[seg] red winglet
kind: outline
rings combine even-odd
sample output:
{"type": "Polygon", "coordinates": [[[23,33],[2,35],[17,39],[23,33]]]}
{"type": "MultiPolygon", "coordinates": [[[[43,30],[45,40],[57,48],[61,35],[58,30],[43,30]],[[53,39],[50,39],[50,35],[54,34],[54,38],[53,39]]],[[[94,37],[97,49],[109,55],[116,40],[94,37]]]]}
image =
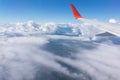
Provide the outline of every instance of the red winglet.
{"type": "Polygon", "coordinates": [[[72,7],[72,11],[74,15],[74,16],[76,19],[83,18],[76,9],[74,5],[72,4],[70,4],[71,9],[72,7]]]}

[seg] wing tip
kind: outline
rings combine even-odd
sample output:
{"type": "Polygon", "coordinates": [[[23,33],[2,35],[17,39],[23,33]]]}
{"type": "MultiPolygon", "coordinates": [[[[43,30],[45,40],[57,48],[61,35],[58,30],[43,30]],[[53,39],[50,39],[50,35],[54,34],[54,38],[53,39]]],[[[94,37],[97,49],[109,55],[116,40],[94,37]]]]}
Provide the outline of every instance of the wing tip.
{"type": "Polygon", "coordinates": [[[75,19],[79,19],[83,18],[79,13],[73,4],[71,2],[70,6],[72,10],[73,14],[75,18],[75,19]]]}

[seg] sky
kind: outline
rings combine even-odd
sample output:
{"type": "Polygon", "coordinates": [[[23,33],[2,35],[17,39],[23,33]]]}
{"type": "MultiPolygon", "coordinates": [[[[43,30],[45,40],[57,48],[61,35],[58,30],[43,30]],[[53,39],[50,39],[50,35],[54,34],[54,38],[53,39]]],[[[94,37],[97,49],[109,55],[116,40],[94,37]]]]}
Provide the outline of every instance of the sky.
{"type": "Polygon", "coordinates": [[[115,20],[120,20],[120,0],[0,0],[0,23],[18,22],[23,22],[31,20],[38,22],[44,23],[45,22],[54,22],[58,23],[75,22],[76,20],[74,18],[69,5],[71,4],[69,3],[73,3],[76,7],[83,17],[92,19],[96,19],[104,21],[106,21],[112,18],[117,19],[115,20]]]}

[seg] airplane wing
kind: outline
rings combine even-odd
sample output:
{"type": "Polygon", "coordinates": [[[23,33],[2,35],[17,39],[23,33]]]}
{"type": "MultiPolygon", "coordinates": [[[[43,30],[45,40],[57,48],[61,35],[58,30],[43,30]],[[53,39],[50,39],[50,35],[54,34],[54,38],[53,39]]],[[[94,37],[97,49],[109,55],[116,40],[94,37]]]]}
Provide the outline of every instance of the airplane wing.
{"type": "Polygon", "coordinates": [[[117,36],[120,37],[120,24],[116,24],[106,23],[94,20],[83,18],[79,13],[73,4],[70,4],[70,6],[72,10],[73,14],[75,18],[76,19],[82,21],[86,23],[88,23],[92,25],[97,28],[106,32],[108,32],[117,36]]]}

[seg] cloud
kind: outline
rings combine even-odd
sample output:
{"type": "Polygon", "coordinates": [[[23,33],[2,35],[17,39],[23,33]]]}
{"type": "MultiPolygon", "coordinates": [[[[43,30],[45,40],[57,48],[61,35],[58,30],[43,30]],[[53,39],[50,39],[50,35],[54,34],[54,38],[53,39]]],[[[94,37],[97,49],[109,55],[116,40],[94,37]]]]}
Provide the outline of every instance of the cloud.
{"type": "Polygon", "coordinates": [[[114,19],[110,19],[109,22],[110,23],[118,23],[118,21],[114,19]]]}
{"type": "MultiPolygon", "coordinates": [[[[3,80],[3,79],[8,80],[24,80],[22,79],[30,80],[34,80],[36,76],[36,74],[39,70],[39,75],[42,77],[43,72],[48,72],[45,70],[49,70],[49,72],[54,71],[75,79],[90,79],[88,78],[99,80],[119,80],[120,78],[119,71],[120,67],[119,62],[120,61],[119,56],[120,58],[119,50],[120,46],[110,43],[99,43],[85,42],[83,41],[81,45],[81,41],[77,39],[72,39],[64,38],[62,39],[67,41],[62,41],[62,43],[58,43],[58,44],[62,45],[58,47],[64,47],[70,49],[76,49],[81,51],[71,53],[74,54],[69,57],[63,57],[48,51],[48,50],[42,48],[47,44],[52,42],[49,41],[49,39],[51,38],[42,36],[40,37],[31,37],[33,36],[25,37],[26,36],[22,37],[4,38],[0,40],[0,52],[1,50],[0,57],[0,79],[3,80]],[[95,46],[95,48],[91,49],[89,49],[88,51],[87,46],[89,47],[91,45],[95,46]],[[70,45],[73,45],[75,48],[70,47],[70,45]],[[68,67],[68,66],[72,66],[70,67],[72,68],[68,67]],[[74,69],[73,70],[73,71],[70,70],[74,69]],[[69,65],[67,66],[64,65],[69,65]],[[82,48],[82,52],[81,50],[82,48]]],[[[54,38],[52,43],[56,44],[56,39],[55,40],[54,38]]],[[[61,50],[63,49],[61,48],[60,48],[61,50]]]]}
{"type": "Polygon", "coordinates": [[[109,44],[105,43],[103,44],[99,44],[98,47],[92,50],[85,50],[81,52],[81,51],[76,55],[73,56],[77,59],[73,60],[69,58],[60,58],[60,60],[61,60],[67,64],[68,64],[78,69],[79,70],[84,72],[92,78],[90,79],[101,80],[118,80],[120,79],[119,75],[120,71],[120,63],[119,65],[120,58],[119,60],[120,55],[119,52],[120,46],[117,46],[113,44],[109,44]]]}
{"type": "MultiPolygon", "coordinates": [[[[56,71],[56,72],[64,74],[68,76],[71,76],[72,72],[71,74],[70,71],[68,69],[57,62],[56,63],[57,56],[52,54],[51,53],[44,50],[42,48],[45,44],[49,43],[48,38],[42,37],[12,37],[14,38],[10,38],[2,39],[0,41],[0,59],[0,80],[30,80],[34,80],[36,77],[37,72],[39,71],[39,75],[44,76],[42,72],[44,71],[44,69],[45,68],[50,70],[51,71],[56,71]],[[43,68],[40,67],[45,67],[43,68]]],[[[45,74],[47,72],[45,69],[45,74]]]]}
{"type": "Polygon", "coordinates": [[[8,37],[23,36],[38,35],[44,34],[51,35],[51,34],[54,35],[58,35],[73,36],[78,36],[91,37],[95,35],[97,33],[101,31],[97,29],[90,25],[86,25],[85,23],[81,24],[70,24],[72,23],[64,24],[48,23],[43,24],[37,23],[33,21],[29,21],[27,22],[21,22],[10,24],[5,24],[1,25],[0,30],[0,35],[6,36],[8,37]]]}
{"type": "Polygon", "coordinates": [[[39,43],[39,47],[48,42],[47,41],[45,38],[24,37],[18,38],[18,37],[16,38],[12,38],[5,40],[1,40],[0,43],[1,47],[0,45],[0,52],[1,50],[0,55],[0,80],[21,80],[25,79],[29,80],[34,78],[35,72],[35,66],[33,64],[34,59],[33,61],[33,59],[34,55],[38,55],[37,53],[40,51],[41,53],[43,52],[44,54],[44,52],[38,49],[37,48],[39,43]]]}
{"type": "MultiPolygon", "coordinates": [[[[92,34],[99,32],[99,30],[98,30],[91,25],[85,23],[81,24],[62,24],[50,23],[42,24],[36,23],[32,21],[28,21],[30,22],[23,23],[9,24],[5,24],[0,27],[0,58],[0,80],[35,80],[37,74],[41,80],[42,79],[43,79],[44,74],[48,74],[45,76],[45,80],[48,76],[53,76],[57,74],[61,77],[65,76],[70,79],[80,79],[87,80],[91,79],[100,80],[119,80],[120,67],[119,63],[120,59],[119,58],[120,56],[119,51],[120,47],[119,44],[115,44],[114,45],[114,41],[118,41],[117,43],[119,43],[119,39],[120,38],[99,38],[98,40],[94,41],[84,41],[86,40],[80,37],[84,32],[84,35],[90,37],[94,35],[92,34]],[[52,75],[52,72],[56,72],[57,73],[52,75]],[[58,34],[58,32],[62,33],[63,34],[58,34]],[[56,33],[55,35],[56,31],[58,31],[57,34],[56,33]],[[50,48],[46,49],[45,47],[50,48]],[[90,32],[93,31],[92,33],[90,32]]],[[[48,78],[51,79],[51,77],[48,78]]]]}

